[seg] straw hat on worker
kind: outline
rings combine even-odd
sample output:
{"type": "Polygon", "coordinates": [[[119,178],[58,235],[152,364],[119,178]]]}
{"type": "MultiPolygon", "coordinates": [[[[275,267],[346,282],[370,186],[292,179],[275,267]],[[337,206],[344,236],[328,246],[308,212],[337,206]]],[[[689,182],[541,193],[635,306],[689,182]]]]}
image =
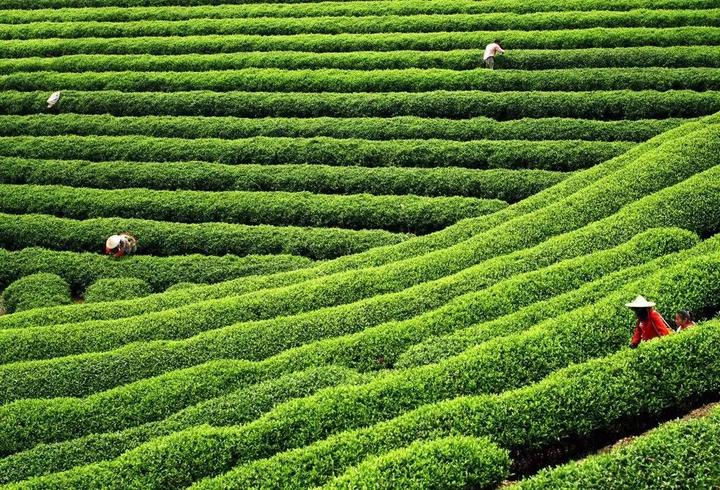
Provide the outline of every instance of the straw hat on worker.
{"type": "Polygon", "coordinates": [[[639,295],[631,302],[624,305],[629,308],[650,308],[655,306],[657,303],[649,301],[643,296],[639,295]]]}

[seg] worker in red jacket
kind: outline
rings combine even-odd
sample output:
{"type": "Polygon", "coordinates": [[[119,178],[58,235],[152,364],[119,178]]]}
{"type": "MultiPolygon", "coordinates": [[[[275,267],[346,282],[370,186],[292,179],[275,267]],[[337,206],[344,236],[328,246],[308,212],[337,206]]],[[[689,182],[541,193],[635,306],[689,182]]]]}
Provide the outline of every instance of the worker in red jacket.
{"type": "Polygon", "coordinates": [[[670,334],[671,330],[664,318],[654,309],[655,303],[647,300],[643,296],[639,296],[632,302],[625,305],[632,309],[637,317],[637,321],[630,344],[630,348],[635,348],[641,341],[645,341],[670,334]]]}

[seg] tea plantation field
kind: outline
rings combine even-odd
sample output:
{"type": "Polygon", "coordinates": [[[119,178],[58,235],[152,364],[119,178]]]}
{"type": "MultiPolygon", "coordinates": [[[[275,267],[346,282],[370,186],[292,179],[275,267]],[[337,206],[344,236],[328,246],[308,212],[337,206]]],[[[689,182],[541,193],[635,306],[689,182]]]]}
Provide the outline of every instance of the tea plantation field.
{"type": "Polygon", "coordinates": [[[0,10],[0,488],[27,489],[556,489],[709,489],[720,483],[720,356],[720,1],[709,0],[1,0],[0,10]],[[678,309],[693,312],[698,326],[628,348],[635,317],[624,304],[644,294],[670,323],[678,309]],[[138,238],[137,253],[119,259],[102,253],[107,236],[125,232],[138,238]],[[484,67],[483,50],[497,38],[505,49],[492,70],[484,67]],[[51,108],[46,101],[58,90],[61,100],[51,108]]]}

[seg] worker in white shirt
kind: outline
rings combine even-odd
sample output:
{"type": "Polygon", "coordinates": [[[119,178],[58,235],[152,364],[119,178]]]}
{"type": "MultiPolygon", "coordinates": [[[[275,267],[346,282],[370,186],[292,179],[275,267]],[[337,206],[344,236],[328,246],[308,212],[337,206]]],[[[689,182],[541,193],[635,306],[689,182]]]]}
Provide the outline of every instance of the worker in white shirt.
{"type": "Polygon", "coordinates": [[[504,54],[505,52],[501,45],[499,40],[495,40],[494,42],[487,45],[485,49],[483,59],[485,63],[486,68],[494,69],[495,56],[499,54],[504,54]]]}

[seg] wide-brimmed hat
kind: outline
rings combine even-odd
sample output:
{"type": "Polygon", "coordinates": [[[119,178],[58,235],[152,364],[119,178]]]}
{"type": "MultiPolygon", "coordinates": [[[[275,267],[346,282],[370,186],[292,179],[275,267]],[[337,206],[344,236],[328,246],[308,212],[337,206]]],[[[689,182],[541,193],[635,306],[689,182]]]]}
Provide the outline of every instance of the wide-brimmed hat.
{"type": "Polygon", "coordinates": [[[656,303],[649,301],[643,296],[639,295],[630,303],[628,303],[624,306],[631,308],[647,308],[652,307],[656,305],[656,303]]]}
{"type": "Polygon", "coordinates": [[[107,239],[106,244],[106,248],[111,249],[113,249],[119,246],[121,242],[121,237],[118,235],[112,235],[107,239]]]}

